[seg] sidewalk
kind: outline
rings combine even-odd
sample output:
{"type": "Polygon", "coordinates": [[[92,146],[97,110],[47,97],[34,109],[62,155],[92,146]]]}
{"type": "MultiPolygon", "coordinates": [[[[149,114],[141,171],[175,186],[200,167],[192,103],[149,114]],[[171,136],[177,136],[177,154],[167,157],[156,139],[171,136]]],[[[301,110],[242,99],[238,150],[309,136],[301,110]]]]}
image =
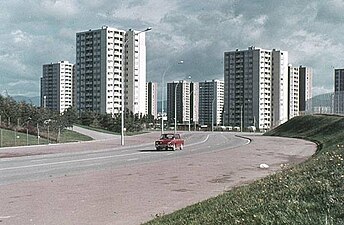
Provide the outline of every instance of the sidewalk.
{"type": "Polygon", "coordinates": [[[74,125],[72,129],[74,131],[79,133],[90,137],[94,139],[94,140],[98,140],[111,139],[120,138],[120,135],[117,135],[105,133],[99,132],[77,126],[74,125]]]}

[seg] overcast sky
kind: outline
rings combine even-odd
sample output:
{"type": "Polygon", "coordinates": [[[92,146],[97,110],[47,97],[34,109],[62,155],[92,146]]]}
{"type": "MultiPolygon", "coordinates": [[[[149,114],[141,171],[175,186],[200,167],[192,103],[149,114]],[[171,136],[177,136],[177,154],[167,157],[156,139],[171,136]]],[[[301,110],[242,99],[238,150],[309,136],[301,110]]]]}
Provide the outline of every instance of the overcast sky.
{"type": "Polygon", "coordinates": [[[214,79],[223,79],[223,52],[238,49],[247,49],[248,45],[268,49],[279,49],[289,52],[289,62],[295,66],[304,65],[314,69],[313,95],[329,92],[333,91],[333,68],[344,68],[343,56],[344,52],[344,0],[321,0],[315,1],[293,0],[210,0],[206,1],[194,0],[41,0],[2,0],[0,11],[0,93],[6,92],[11,95],[39,96],[43,64],[65,60],[75,63],[75,33],[91,29],[99,29],[102,25],[126,30],[130,28],[140,30],[150,27],[154,28],[146,34],[147,56],[147,80],[160,83],[162,75],[168,66],[165,81],[179,80],[191,76],[193,81],[200,81],[214,79]],[[183,66],[176,63],[180,60],[184,60],[183,66]]]}

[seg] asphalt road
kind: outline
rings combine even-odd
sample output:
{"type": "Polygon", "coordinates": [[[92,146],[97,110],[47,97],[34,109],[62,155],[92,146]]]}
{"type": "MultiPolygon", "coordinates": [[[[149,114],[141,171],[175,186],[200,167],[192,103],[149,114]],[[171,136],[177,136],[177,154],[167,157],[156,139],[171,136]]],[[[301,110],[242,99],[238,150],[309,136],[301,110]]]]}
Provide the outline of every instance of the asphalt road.
{"type": "MultiPolygon", "coordinates": [[[[91,142],[87,144],[89,150],[85,150],[84,145],[74,145],[74,152],[68,152],[52,154],[45,154],[6,158],[0,159],[0,185],[15,183],[25,181],[30,181],[48,179],[51,177],[60,177],[74,175],[91,172],[98,170],[114,169],[120,167],[127,167],[136,164],[160,161],[178,157],[184,157],[188,155],[196,154],[227,149],[250,143],[247,139],[238,138],[229,133],[218,134],[206,133],[196,133],[183,135],[186,139],[185,151],[155,151],[153,143],[154,139],[149,143],[144,143],[127,147],[115,148],[108,147],[100,150],[98,146],[104,142],[91,142]]],[[[56,149],[67,146],[56,146],[49,146],[56,149]]],[[[40,148],[47,148],[45,146],[40,148]]]]}
{"type": "Polygon", "coordinates": [[[10,148],[1,150],[0,167],[0,224],[132,224],[139,224],[152,218],[157,215],[165,214],[221,193],[237,185],[243,184],[272,173],[280,168],[281,163],[296,163],[302,161],[315,152],[315,144],[300,140],[255,136],[250,136],[251,142],[246,138],[235,137],[233,133],[197,133],[184,133],[186,141],[185,149],[181,151],[155,151],[153,142],[160,133],[154,133],[132,137],[126,137],[127,146],[120,147],[118,138],[83,143],[45,146],[24,148],[10,148]],[[271,166],[266,170],[259,169],[259,163],[266,163],[271,166]]]}

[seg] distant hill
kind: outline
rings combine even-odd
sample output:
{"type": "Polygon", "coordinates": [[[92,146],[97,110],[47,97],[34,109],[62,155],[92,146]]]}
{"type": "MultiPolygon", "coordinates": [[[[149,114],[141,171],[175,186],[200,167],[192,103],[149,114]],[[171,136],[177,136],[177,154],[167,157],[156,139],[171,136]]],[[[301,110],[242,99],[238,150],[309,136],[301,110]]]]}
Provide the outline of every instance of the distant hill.
{"type": "Polygon", "coordinates": [[[38,96],[32,97],[28,97],[20,95],[16,96],[11,96],[15,101],[19,102],[23,102],[30,103],[36,106],[40,106],[40,97],[38,96]]]}

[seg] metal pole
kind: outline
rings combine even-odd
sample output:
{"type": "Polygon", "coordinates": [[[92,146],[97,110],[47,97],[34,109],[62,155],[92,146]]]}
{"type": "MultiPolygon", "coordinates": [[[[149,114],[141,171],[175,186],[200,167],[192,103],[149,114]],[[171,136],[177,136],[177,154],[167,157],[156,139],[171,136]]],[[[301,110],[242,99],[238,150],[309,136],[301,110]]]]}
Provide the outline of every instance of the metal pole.
{"type": "Polygon", "coordinates": [[[191,107],[191,96],[193,92],[193,90],[190,94],[189,101],[189,113],[188,126],[188,130],[190,133],[191,129],[191,110],[193,110],[191,107]]]}
{"type": "Polygon", "coordinates": [[[223,111],[222,116],[222,126],[224,126],[224,117],[225,111],[223,111]]]}
{"type": "Polygon", "coordinates": [[[212,101],[212,109],[211,113],[212,111],[211,120],[211,130],[213,133],[214,129],[214,106],[215,96],[213,96],[214,98],[212,101]]]}
{"type": "Polygon", "coordinates": [[[26,138],[27,146],[29,145],[29,141],[28,138],[29,140],[28,133],[28,128],[26,128],[26,138]]]}
{"type": "Polygon", "coordinates": [[[15,128],[15,132],[14,141],[14,146],[16,146],[16,142],[17,134],[17,128],[15,128]]]}
{"type": "Polygon", "coordinates": [[[49,128],[49,124],[48,127],[48,131],[47,129],[48,133],[48,145],[50,142],[50,137],[49,128]]]}
{"type": "Polygon", "coordinates": [[[193,89],[190,93],[191,87],[191,76],[189,76],[189,113],[188,126],[188,130],[190,133],[191,129],[191,109],[192,111],[191,106],[191,97],[193,93],[195,87],[193,87],[193,89]]]}
{"type": "Polygon", "coordinates": [[[61,132],[61,128],[59,126],[58,133],[58,143],[60,143],[60,138],[61,132]]]}
{"type": "MultiPolygon", "coordinates": [[[[126,73],[125,72],[122,74],[121,87],[122,94],[121,105],[121,146],[123,146],[125,145],[124,138],[124,115],[125,111],[124,107],[125,103],[125,77],[126,73]]],[[[128,43],[129,39],[127,39],[124,44],[125,60],[125,64],[126,62],[126,44],[128,43]]]]}
{"type": "Polygon", "coordinates": [[[2,147],[2,140],[3,136],[2,129],[2,125],[1,114],[0,116],[0,147],[2,147]]]}
{"type": "Polygon", "coordinates": [[[177,125],[177,88],[179,84],[178,82],[175,87],[175,94],[174,98],[175,102],[174,111],[175,115],[174,113],[174,133],[176,133],[177,125]]]}
{"type": "Polygon", "coordinates": [[[38,123],[37,124],[37,140],[38,146],[40,143],[40,135],[38,123]]]}
{"type": "MultiPolygon", "coordinates": [[[[124,107],[125,101],[125,77],[126,73],[123,73],[122,76],[122,83],[121,81],[122,87],[121,86],[122,94],[122,99],[121,104],[122,102],[121,111],[121,145],[123,146],[125,145],[124,138],[124,115],[125,111],[124,107]]],[[[135,36],[141,33],[149,31],[153,28],[150,27],[146,28],[146,29],[135,34],[135,32],[133,32],[134,35],[133,42],[133,44],[135,40],[135,36]]],[[[129,38],[125,41],[124,46],[124,52],[126,53],[126,46],[129,40],[129,38]]],[[[125,56],[125,63],[126,61],[126,55],[125,56]]]]}
{"type": "Polygon", "coordinates": [[[161,134],[163,134],[164,128],[164,77],[166,73],[164,73],[162,77],[162,92],[161,107],[162,107],[161,110],[162,114],[161,112],[161,134]]]}
{"type": "Polygon", "coordinates": [[[240,110],[241,115],[241,119],[240,124],[241,124],[240,131],[241,133],[243,129],[243,107],[241,104],[241,112],[240,110]]]}
{"type": "Polygon", "coordinates": [[[190,117],[189,119],[188,129],[189,133],[191,130],[191,126],[190,117]]]}
{"type": "MultiPolygon", "coordinates": [[[[172,65],[171,63],[165,70],[162,76],[162,97],[161,101],[162,111],[161,128],[161,134],[163,134],[164,128],[164,122],[163,118],[164,112],[164,86],[165,88],[164,83],[164,78],[167,72],[172,65]]],[[[181,60],[177,63],[179,64],[183,64],[184,62],[185,61],[181,60]]]]}

